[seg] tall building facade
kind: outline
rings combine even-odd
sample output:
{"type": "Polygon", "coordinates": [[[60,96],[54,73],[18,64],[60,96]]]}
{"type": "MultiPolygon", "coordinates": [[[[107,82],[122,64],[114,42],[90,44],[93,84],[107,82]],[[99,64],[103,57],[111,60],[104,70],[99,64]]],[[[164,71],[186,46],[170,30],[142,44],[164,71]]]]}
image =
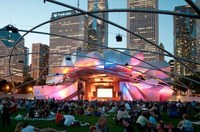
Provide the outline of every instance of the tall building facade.
{"type": "Polygon", "coordinates": [[[171,73],[174,73],[174,66],[175,64],[174,59],[170,59],[172,60],[169,60],[168,64],[170,65],[170,69],[171,73]]]}
{"type": "Polygon", "coordinates": [[[164,52],[165,54],[164,49],[165,49],[163,44],[161,42],[159,46],[161,49],[158,50],[160,54],[159,55],[159,59],[157,60],[161,61],[164,61],[165,59],[164,52]],[[162,49],[164,50],[161,50],[162,49]]]}
{"type": "MultiPolygon", "coordinates": [[[[198,57],[197,60],[199,64],[200,62],[200,19],[196,19],[196,25],[197,29],[196,27],[197,31],[196,30],[197,37],[196,41],[197,45],[197,50],[198,48],[197,53],[198,57]]],[[[196,0],[196,3],[199,8],[200,8],[200,0],[196,0]]],[[[200,71],[200,65],[198,65],[198,71],[200,71]]]]}
{"type": "MultiPolygon", "coordinates": [[[[178,16],[174,16],[174,55],[178,57],[179,57],[193,61],[198,62],[199,57],[198,53],[199,51],[198,49],[199,45],[197,42],[197,30],[196,19],[194,19],[187,17],[178,16]]],[[[175,71],[177,74],[184,75],[191,75],[191,71],[180,63],[180,62],[175,60],[175,71]]],[[[183,12],[194,13],[194,11],[189,5],[185,5],[183,6],[179,6],[175,7],[174,11],[177,12],[183,12]]],[[[198,67],[196,64],[185,61],[184,64],[185,64],[196,72],[198,71],[198,67]]]]}
{"type": "Polygon", "coordinates": [[[28,74],[29,72],[29,48],[28,47],[24,47],[25,56],[24,61],[24,76],[25,78],[30,76],[28,74]]]}
{"type": "MultiPolygon", "coordinates": [[[[102,21],[90,16],[88,16],[88,41],[94,42],[92,43],[88,43],[87,48],[90,51],[102,51],[102,47],[97,45],[92,44],[94,43],[99,44],[104,46],[108,46],[108,23],[102,21]]],[[[104,10],[108,9],[108,0],[88,0],[88,11],[93,11],[104,10]]],[[[108,13],[100,13],[96,14],[93,15],[95,15],[106,20],[108,20],[108,13]]]]}
{"type": "Polygon", "coordinates": [[[32,76],[34,80],[36,80],[38,79],[38,82],[40,78],[44,76],[48,75],[48,70],[49,54],[49,46],[41,43],[33,43],[32,46],[32,59],[31,72],[31,76],[32,76]]]}
{"type": "MultiPolygon", "coordinates": [[[[67,16],[72,15],[77,13],[77,12],[73,10],[69,10],[69,11],[56,12],[52,13],[51,19],[55,19],[57,18],[66,16],[67,17],[52,22],[50,24],[50,33],[64,36],[81,39],[84,40],[88,40],[88,27],[87,25],[88,23],[86,15],[81,15],[72,17],[68,17],[67,16]]],[[[56,68],[56,66],[60,66],[63,59],[63,57],[65,54],[69,54],[76,51],[78,49],[85,49],[86,45],[86,43],[82,41],[79,41],[62,37],[50,35],[50,44],[49,61],[50,67],[49,72],[50,74],[54,74],[59,72],[60,68],[56,68]]]]}
{"type": "Polygon", "coordinates": [[[24,39],[21,40],[17,45],[13,51],[13,55],[11,58],[10,68],[11,70],[11,75],[10,75],[9,68],[9,56],[13,47],[16,42],[21,36],[19,33],[13,33],[6,30],[7,25],[5,27],[0,30],[2,30],[0,33],[0,78],[2,78],[8,81],[21,82],[23,82],[24,78],[24,65],[25,58],[24,53],[25,55],[24,39]],[[12,80],[10,80],[10,76],[11,76],[12,76],[12,80]]]}
{"type": "MultiPolygon", "coordinates": [[[[158,14],[148,13],[141,13],[135,12],[131,12],[127,14],[127,25],[128,29],[137,34],[158,45],[159,39],[158,41],[159,36],[158,31],[158,14]]],[[[139,38],[129,33],[127,35],[127,47],[131,49],[135,49],[146,50],[154,52],[158,52],[158,48],[139,38]]],[[[139,9],[153,9],[157,10],[158,8],[158,0],[128,0],[127,3],[128,8],[139,9]]],[[[157,61],[158,59],[158,55],[153,53],[145,52],[144,55],[144,60],[149,61],[157,61]]],[[[132,50],[131,55],[135,54],[134,50],[132,50]]]]}

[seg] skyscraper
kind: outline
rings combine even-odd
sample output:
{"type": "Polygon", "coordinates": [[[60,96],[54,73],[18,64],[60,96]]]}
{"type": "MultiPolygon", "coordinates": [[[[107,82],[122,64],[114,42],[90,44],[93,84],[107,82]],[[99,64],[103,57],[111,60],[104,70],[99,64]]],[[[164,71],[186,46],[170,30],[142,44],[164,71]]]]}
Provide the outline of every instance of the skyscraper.
{"type": "Polygon", "coordinates": [[[49,46],[45,45],[46,44],[37,43],[33,43],[32,46],[32,56],[31,75],[32,76],[34,80],[40,79],[43,75],[44,76],[48,75],[48,68],[49,52],[49,46]]]}
{"type": "MultiPolygon", "coordinates": [[[[198,59],[197,57],[197,62],[200,63],[200,19],[196,19],[196,26],[197,32],[196,30],[197,37],[196,41],[197,45],[197,53],[198,59]]],[[[196,3],[199,8],[200,8],[200,0],[196,0],[196,3]]],[[[200,71],[200,65],[198,65],[198,71],[200,71]]]]}
{"type": "MultiPolygon", "coordinates": [[[[194,19],[187,17],[178,16],[174,16],[174,55],[178,57],[179,57],[193,61],[197,62],[199,57],[198,54],[198,49],[199,45],[197,42],[197,30],[196,19],[194,19]]],[[[175,71],[177,74],[186,75],[190,75],[191,73],[191,71],[179,62],[175,60],[175,71]]],[[[179,6],[175,7],[174,11],[179,12],[183,12],[194,13],[194,11],[189,5],[185,5],[183,6],[179,6]]],[[[190,63],[186,61],[183,63],[185,64],[196,72],[198,71],[198,68],[196,64],[190,63]]]]}
{"type": "MultiPolygon", "coordinates": [[[[137,34],[158,45],[158,37],[159,39],[158,30],[158,16],[157,14],[149,13],[129,12],[127,16],[127,25],[128,29],[137,34]]],[[[127,47],[131,49],[135,49],[146,50],[154,52],[158,52],[158,49],[154,46],[143,40],[129,33],[126,35],[128,36],[127,41],[127,47]]],[[[158,0],[128,0],[128,5],[127,3],[128,8],[139,9],[153,9],[157,10],[158,8],[158,0]]],[[[144,55],[144,59],[147,61],[153,61],[158,60],[158,55],[153,53],[145,52],[144,55]]],[[[131,53],[132,55],[136,52],[132,51],[131,53]]]]}
{"type": "Polygon", "coordinates": [[[164,61],[165,60],[164,57],[165,59],[164,52],[163,50],[164,50],[164,45],[161,43],[160,43],[159,47],[162,48],[158,50],[160,54],[159,55],[159,59],[157,60],[161,61],[164,61]],[[161,49],[162,49],[163,49],[162,51],[161,49]]]}
{"type": "Polygon", "coordinates": [[[7,29],[6,27],[8,26],[6,26],[0,30],[3,30],[1,31],[0,32],[0,78],[3,78],[8,81],[21,82],[23,82],[24,78],[23,79],[24,67],[25,55],[24,57],[25,52],[24,43],[24,39],[21,40],[17,45],[13,51],[13,55],[11,59],[10,67],[11,71],[11,75],[10,75],[9,70],[9,56],[13,47],[16,42],[21,36],[19,33],[13,33],[6,30],[7,29]],[[12,76],[12,80],[10,80],[10,76],[11,76],[12,76]]]}
{"type": "MultiPolygon", "coordinates": [[[[94,42],[94,43],[106,46],[108,46],[108,25],[107,23],[97,19],[90,16],[88,18],[88,41],[94,42]]],[[[106,0],[88,0],[88,11],[91,11],[104,10],[108,9],[108,1],[106,0]]],[[[87,49],[91,51],[96,51],[98,48],[98,51],[101,51],[102,46],[98,46],[88,42],[87,49]]],[[[104,19],[108,20],[108,13],[97,13],[99,14],[94,14],[104,19]]]]}
{"type": "Polygon", "coordinates": [[[24,76],[25,78],[29,76],[28,73],[29,75],[29,68],[30,70],[29,65],[29,48],[28,47],[24,47],[24,54],[25,52],[24,58],[25,56],[24,61],[24,76]]]}
{"type": "MultiPolygon", "coordinates": [[[[51,74],[59,72],[60,68],[56,68],[56,66],[60,66],[63,59],[63,57],[65,54],[69,54],[76,51],[78,48],[81,49],[85,49],[85,47],[86,43],[82,41],[79,41],[62,37],[50,35],[50,45],[49,62],[50,66],[49,73],[51,74]]],[[[88,35],[87,19],[86,15],[78,15],[80,16],[68,17],[54,21],[50,23],[50,33],[66,36],[74,38],[82,39],[83,40],[87,40],[88,35]]],[[[73,10],[69,10],[69,11],[56,12],[52,13],[51,19],[54,19],[65,16],[68,16],[72,14],[76,14],[77,12],[73,10]]]]}
{"type": "MultiPolygon", "coordinates": [[[[174,59],[170,59],[172,60],[169,60],[168,64],[170,65],[170,69],[172,70],[170,70],[172,74],[173,73],[174,73],[174,59]]],[[[172,77],[173,75],[174,74],[171,75],[172,77]]]]}

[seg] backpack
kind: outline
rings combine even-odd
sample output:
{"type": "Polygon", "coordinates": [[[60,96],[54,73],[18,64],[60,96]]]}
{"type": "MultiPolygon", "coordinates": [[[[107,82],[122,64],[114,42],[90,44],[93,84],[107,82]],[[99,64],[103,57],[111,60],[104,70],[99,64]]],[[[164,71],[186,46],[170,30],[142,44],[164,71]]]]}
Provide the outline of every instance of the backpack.
{"type": "Polygon", "coordinates": [[[181,127],[181,131],[184,132],[194,132],[194,129],[191,121],[187,120],[185,120],[184,119],[183,124],[181,127]]]}

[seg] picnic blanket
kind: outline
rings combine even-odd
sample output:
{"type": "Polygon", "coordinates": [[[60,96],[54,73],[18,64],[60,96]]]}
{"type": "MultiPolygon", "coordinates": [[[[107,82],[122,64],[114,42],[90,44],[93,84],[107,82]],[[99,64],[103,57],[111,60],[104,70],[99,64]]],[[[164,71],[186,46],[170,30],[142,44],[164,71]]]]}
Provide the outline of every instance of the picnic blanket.
{"type": "Polygon", "coordinates": [[[53,116],[51,116],[47,118],[28,118],[23,116],[23,115],[20,114],[15,117],[11,117],[11,119],[20,120],[34,120],[32,121],[37,120],[47,120],[48,121],[55,120],[55,117],[53,116]]]}

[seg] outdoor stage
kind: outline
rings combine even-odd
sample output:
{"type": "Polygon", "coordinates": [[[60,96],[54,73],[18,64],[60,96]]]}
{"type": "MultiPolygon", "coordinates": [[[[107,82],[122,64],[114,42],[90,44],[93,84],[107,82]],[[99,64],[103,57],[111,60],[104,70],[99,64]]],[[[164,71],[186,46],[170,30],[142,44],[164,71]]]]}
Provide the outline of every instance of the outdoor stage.
{"type": "Polygon", "coordinates": [[[50,75],[48,77],[47,85],[41,86],[34,86],[34,93],[36,98],[54,98],[60,100],[64,99],[71,100],[71,99],[75,100],[79,99],[90,100],[131,100],[140,99],[148,101],[161,101],[169,99],[173,92],[172,88],[169,84],[170,80],[169,71],[170,73],[170,68],[169,64],[165,61],[157,62],[149,62],[143,61],[145,56],[140,52],[131,57],[127,52],[119,52],[112,50],[107,50],[101,54],[97,52],[84,53],[82,52],[77,52],[71,55],[66,55],[63,59],[62,67],[53,69],[56,74],[50,75]]]}

